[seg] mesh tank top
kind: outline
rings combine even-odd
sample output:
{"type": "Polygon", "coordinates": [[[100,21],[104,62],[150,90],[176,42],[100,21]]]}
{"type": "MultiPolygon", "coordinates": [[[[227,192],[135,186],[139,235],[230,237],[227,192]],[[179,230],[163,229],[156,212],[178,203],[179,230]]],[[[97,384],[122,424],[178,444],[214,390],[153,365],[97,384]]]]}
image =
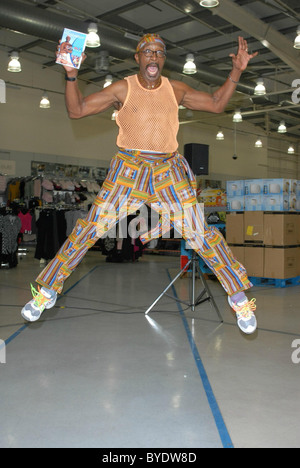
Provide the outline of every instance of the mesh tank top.
{"type": "Polygon", "coordinates": [[[136,74],[125,78],[128,84],[128,92],[124,103],[116,118],[116,122],[119,127],[119,133],[117,139],[117,143],[118,147],[122,148],[171,153],[177,150],[178,146],[177,137],[177,133],[179,128],[178,111],[178,106],[172,86],[167,78],[162,77],[162,81],[160,86],[154,90],[148,90],[143,88],[139,82],[136,74]]]}

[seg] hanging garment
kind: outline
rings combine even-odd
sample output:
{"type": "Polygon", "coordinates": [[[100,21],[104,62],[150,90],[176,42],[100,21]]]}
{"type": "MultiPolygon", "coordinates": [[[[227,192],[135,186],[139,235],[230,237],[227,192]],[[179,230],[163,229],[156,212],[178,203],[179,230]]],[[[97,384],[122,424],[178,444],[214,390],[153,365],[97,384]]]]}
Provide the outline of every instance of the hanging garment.
{"type": "Polygon", "coordinates": [[[19,218],[14,215],[8,214],[0,217],[0,258],[1,264],[8,265],[10,269],[18,265],[17,255],[18,243],[18,238],[21,227],[21,222],[19,218]]]}

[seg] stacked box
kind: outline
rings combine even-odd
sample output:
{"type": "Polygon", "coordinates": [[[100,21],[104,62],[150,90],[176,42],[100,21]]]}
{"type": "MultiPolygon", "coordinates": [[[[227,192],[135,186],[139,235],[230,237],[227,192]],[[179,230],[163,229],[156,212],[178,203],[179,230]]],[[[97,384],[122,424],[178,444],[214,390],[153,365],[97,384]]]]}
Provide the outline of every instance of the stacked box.
{"type": "Polygon", "coordinates": [[[245,211],[260,211],[264,209],[263,205],[264,201],[263,193],[264,183],[263,179],[251,179],[249,180],[245,180],[245,211]]]}
{"type": "Polygon", "coordinates": [[[264,244],[264,211],[250,212],[252,211],[246,212],[245,210],[244,217],[244,243],[257,243],[264,244]]]}
{"type": "Polygon", "coordinates": [[[226,239],[229,244],[238,245],[244,244],[244,212],[231,212],[226,214],[226,239]]]}
{"type": "Polygon", "coordinates": [[[227,181],[227,185],[226,189],[227,195],[227,211],[232,212],[240,211],[244,211],[245,207],[244,200],[244,180],[239,180],[235,181],[227,181]]]}
{"type": "Polygon", "coordinates": [[[300,212],[300,181],[297,181],[296,192],[296,211],[300,212]]]}
{"type": "Polygon", "coordinates": [[[300,236],[299,231],[299,222],[300,218],[297,213],[283,213],[279,212],[275,213],[265,212],[264,215],[264,244],[268,246],[295,246],[300,244],[299,239],[300,236]]]}
{"type": "Polygon", "coordinates": [[[283,213],[279,212],[275,213],[266,212],[264,215],[264,240],[265,246],[264,277],[280,279],[292,278],[300,275],[299,256],[299,243],[300,235],[299,231],[300,225],[300,217],[298,213],[283,213]]]}
{"type": "Polygon", "coordinates": [[[300,255],[300,246],[287,246],[283,247],[265,247],[264,272],[264,278],[285,279],[292,278],[296,277],[300,275],[300,269],[299,265],[300,255]]]}
{"type": "Polygon", "coordinates": [[[264,202],[263,209],[265,211],[294,211],[296,204],[296,195],[297,181],[290,179],[263,179],[263,195],[264,202]],[[293,197],[295,197],[295,202],[293,205],[293,197]]]}
{"type": "Polygon", "coordinates": [[[263,245],[255,244],[246,244],[244,248],[244,256],[245,260],[244,265],[247,271],[248,276],[257,277],[264,277],[264,261],[265,249],[263,245]]]}
{"type": "Polygon", "coordinates": [[[233,212],[236,211],[267,211],[300,212],[300,181],[293,179],[250,179],[242,181],[240,180],[227,182],[227,211],[233,212]]]}
{"type": "Polygon", "coordinates": [[[300,212],[282,212],[246,211],[243,213],[227,213],[226,224],[226,238],[235,258],[246,267],[248,276],[265,278],[284,279],[288,279],[300,276],[300,212]]]}

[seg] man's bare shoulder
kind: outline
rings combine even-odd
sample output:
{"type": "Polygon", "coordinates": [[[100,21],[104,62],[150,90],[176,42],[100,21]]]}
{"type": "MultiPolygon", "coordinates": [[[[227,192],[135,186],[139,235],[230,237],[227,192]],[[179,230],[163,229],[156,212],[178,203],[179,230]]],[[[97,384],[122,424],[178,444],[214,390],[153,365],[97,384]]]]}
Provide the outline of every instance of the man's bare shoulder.
{"type": "Polygon", "coordinates": [[[181,81],[170,79],[169,80],[169,81],[174,90],[185,90],[189,88],[189,86],[185,83],[181,81]]]}
{"type": "Polygon", "coordinates": [[[184,82],[176,81],[178,80],[169,79],[169,81],[172,87],[177,100],[178,104],[181,104],[183,99],[185,95],[190,88],[184,82]]]}

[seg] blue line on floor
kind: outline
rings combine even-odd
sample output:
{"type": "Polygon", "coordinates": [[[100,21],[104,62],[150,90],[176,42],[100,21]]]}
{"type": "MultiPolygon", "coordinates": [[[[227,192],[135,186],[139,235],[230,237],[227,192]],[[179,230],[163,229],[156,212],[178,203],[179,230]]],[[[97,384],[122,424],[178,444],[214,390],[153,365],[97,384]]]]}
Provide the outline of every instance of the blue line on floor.
{"type": "MultiPolygon", "coordinates": [[[[70,291],[76,286],[89,275],[96,269],[98,268],[98,265],[94,267],[81,278],[68,289],[67,288],[66,292],[59,296],[57,300],[58,301],[62,298],[70,291]]],[[[21,326],[18,330],[5,340],[5,345],[6,345],[12,341],[14,339],[24,330],[32,323],[30,322],[28,322],[21,326]]]]}
{"type": "MultiPolygon", "coordinates": [[[[210,383],[205,369],[203,364],[198,350],[189,327],[188,322],[185,315],[180,303],[176,301],[180,314],[190,345],[198,370],[214,419],[222,442],[223,448],[234,448],[232,441],[223,418],[219,407],[215,397],[210,383]]],[[[178,297],[174,285],[172,285],[173,292],[174,296],[178,299],[178,297]]],[[[172,279],[167,269],[167,273],[170,280],[172,279]]]]}

